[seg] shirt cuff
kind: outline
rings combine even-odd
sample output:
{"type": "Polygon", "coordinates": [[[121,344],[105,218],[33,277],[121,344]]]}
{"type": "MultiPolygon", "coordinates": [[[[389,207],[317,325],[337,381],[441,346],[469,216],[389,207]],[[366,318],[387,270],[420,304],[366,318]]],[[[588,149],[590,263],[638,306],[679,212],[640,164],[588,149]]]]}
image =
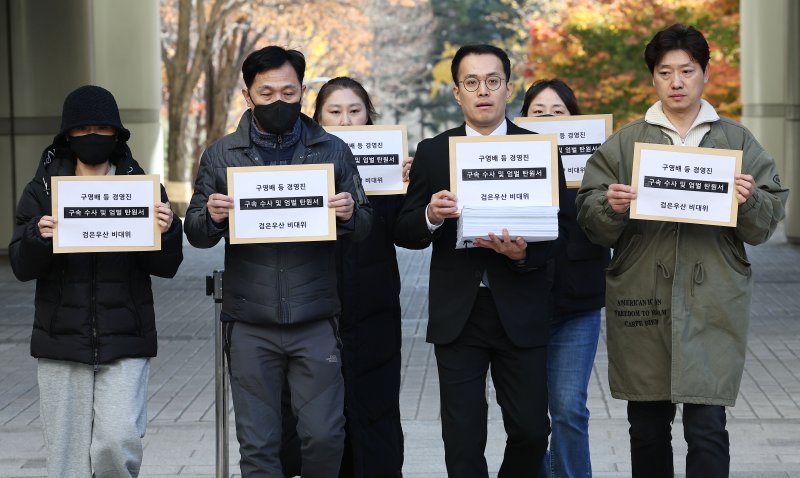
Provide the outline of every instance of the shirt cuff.
{"type": "Polygon", "coordinates": [[[426,206],[425,213],[425,219],[429,232],[433,233],[435,231],[444,224],[444,220],[441,224],[435,225],[431,223],[428,217],[428,208],[430,207],[430,203],[426,206]]]}

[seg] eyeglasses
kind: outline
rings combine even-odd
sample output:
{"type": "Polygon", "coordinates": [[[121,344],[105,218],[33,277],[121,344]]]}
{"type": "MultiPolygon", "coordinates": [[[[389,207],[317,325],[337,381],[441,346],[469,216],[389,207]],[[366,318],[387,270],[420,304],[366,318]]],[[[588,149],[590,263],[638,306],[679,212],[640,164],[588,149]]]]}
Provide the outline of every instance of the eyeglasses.
{"type": "Polygon", "coordinates": [[[469,92],[473,92],[477,90],[480,86],[481,82],[485,83],[488,90],[494,91],[498,90],[501,86],[504,80],[502,77],[493,75],[488,77],[484,81],[474,77],[469,77],[464,80],[459,82],[463,85],[464,89],[469,92]]]}

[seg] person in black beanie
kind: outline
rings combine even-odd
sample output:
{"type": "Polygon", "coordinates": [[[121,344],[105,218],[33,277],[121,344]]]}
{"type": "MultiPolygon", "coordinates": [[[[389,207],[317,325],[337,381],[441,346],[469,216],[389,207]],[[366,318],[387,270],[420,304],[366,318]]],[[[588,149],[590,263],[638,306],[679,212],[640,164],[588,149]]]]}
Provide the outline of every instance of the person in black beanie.
{"type": "Polygon", "coordinates": [[[161,201],[155,204],[155,215],[162,234],[160,251],[53,254],[52,236],[57,224],[51,209],[51,177],[58,176],[142,175],[144,171],[133,158],[127,144],[131,133],[122,125],[116,101],[110,92],[98,86],[87,85],[74,90],[65,99],[60,130],[41,156],[38,172],[26,187],[17,205],[15,229],[8,249],[14,275],[21,281],[36,280],[35,311],[30,354],[38,359],[38,380],[42,420],[46,439],[48,477],[138,477],[143,454],[141,441],[146,427],[146,390],[149,374],[149,358],[156,356],[157,342],[150,275],[173,278],[182,260],[182,223],[171,211],[165,191],[161,188],[161,201]]]}

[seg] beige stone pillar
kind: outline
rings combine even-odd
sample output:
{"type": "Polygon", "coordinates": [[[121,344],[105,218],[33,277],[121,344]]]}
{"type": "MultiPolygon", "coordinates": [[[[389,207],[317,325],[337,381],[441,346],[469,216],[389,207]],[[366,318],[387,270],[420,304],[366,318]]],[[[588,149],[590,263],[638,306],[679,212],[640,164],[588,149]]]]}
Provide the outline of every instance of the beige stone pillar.
{"type": "Polygon", "coordinates": [[[787,30],[787,53],[786,57],[787,71],[785,117],[785,154],[786,170],[784,181],[792,190],[789,197],[788,213],[785,225],[786,236],[792,243],[800,243],[800,1],[789,1],[785,22],[787,30]]]}
{"type": "Polygon", "coordinates": [[[112,91],[119,106],[123,125],[131,131],[130,147],[134,156],[147,173],[163,175],[163,145],[160,121],[161,90],[160,28],[159,0],[95,0],[91,2],[92,32],[92,75],[95,83],[112,91]]]}
{"type": "MultiPolygon", "coordinates": [[[[741,77],[743,112],[742,121],[754,134],[759,141],[775,158],[783,184],[791,188],[800,186],[793,178],[797,173],[792,172],[797,169],[797,144],[791,134],[790,107],[786,106],[790,90],[797,87],[798,77],[794,77],[794,86],[789,84],[792,69],[797,67],[797,46],[792,49],[788,42],[791,35],[797,35],[798,20],[790,18],[790,12],[797,9],[797,0],[741,0],[740,6],[741,20],[740,38],[741,52],[741,77]],[[794,153],[789,149],[793,143],[795,149],[794,153]]],[[[789,238],[800,239],[800,208],[790,206],[785,224],[785,230],[789,238]]]]}
{"type": "Polygon", "coordinates": [[[785,173],[784,152],[784,96],[786,72],[785,62],[778,60],[786,57],[786,26],[784,21],[788,0],[741,0],[741,19],[740,36],[741,58],[741,90],[743,109],[742,121],[754,134],[758,140],[776,159],[780,174],[785,173]]]}

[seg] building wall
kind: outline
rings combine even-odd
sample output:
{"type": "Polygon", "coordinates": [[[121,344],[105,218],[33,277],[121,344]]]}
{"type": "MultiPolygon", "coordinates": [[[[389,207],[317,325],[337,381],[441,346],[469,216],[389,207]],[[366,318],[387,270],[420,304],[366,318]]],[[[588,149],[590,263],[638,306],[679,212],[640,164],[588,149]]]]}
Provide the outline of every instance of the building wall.
{"type": "Polygon", "coordinates": [[[800,2],[792,1],[788,3],[786,15],[787,37],[786,59],[787,69],[785,117],[785,145],[784,152],[786,168],[786,174],[785,179],[792,189],[790,193],[786,229],[787,237],[791,242],[800,243],[800,28],[800,2]]]}
{"type": "Polygon", "coordinates": [[[800,44],[797,28],[800,23],[800,9],[797,0],[741,0],[741,75],[743,114],[742,121],[754,134],[759,141],[775,158],[783,185],[795,191],[790,195],[784,227],[788,239],[793,242],[800,242],[800,198],[797,193],[800,186],[800,129],[798,123],[800,96],[800,65],[800,44]]]}
{"type": "Polygon", "coordinates": [[[16,203],[16,196],[13,192],[13,183],[14,171],[11,113],[10,68],[8,53],[8,36],[7,32],[9,0],[0,0],[0,195],[0,242],[0,249],[5,248],[10,237],[14,211],[16,203]]]}

